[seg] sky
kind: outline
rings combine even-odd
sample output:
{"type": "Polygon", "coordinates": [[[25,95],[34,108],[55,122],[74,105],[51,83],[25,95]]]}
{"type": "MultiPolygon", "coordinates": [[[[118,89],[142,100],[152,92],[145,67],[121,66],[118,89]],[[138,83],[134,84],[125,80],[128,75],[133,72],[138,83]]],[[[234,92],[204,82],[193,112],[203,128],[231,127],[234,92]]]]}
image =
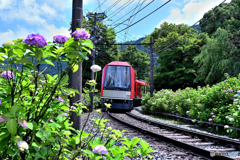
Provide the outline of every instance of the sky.
{"type": "MultiPolygon", "coordinates": [[[[58,35],[65,35],[70,38],[70,33],[69,29],[72,16],[72,0],[0,0],[0,47],[5,40],[14,40],[20,37],[27,37],[27,35],[34,33],[38,33],[46,38],[48,42],[53,40],[53,36],[58,35]]],[[[132,40],[136,40],[149,34],[154,31],[155,28],[159,28],[161,24],[165,21],[169,23],[181,24],[181,22],[190,26],[202,18],[205,13],[221,3],[224,0],[171,0],[170,2],[146,18],[132,26],[132,27],[117,34],[117,42],[123,42],[132,40]]],[[[117,33],[118,32],[125,28],[130,24],[134,23],[150,13],[168,1],[169,0],[83,0],[83,15],[85,15],[89,12],[96,12],[100,13],[104,12],[108,17],[102,22],[110,27],[122,22],[138,11],[149,3],[152,2],[152,3],[129,20],[114,29],[117,33]],[[99,8],[99,4],[102,4],[99,8]]],[[[231,0],[224,1],[228,4],[231,0]]]]}

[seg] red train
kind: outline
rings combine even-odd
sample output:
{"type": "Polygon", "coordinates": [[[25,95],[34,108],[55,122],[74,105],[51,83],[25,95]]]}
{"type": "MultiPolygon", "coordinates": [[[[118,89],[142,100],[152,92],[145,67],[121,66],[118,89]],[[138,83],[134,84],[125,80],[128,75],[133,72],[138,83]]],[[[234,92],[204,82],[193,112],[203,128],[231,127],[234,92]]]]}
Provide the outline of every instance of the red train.
{"type": "Polygon", "coordinates": [[[142,95],[149,91],[149,84],[143,81],[135,79],[135,72],[133,68],[126,62],[113,61],[105,66],[103,69],[102,75],[101,94],[101,102],[102,108],[106,108],[107,107],[103,104],[106,103],[111,103],[111,109],[116,109],[129,110],[133,109],[133,107],[141,105],[141,101],[142,95]]]}

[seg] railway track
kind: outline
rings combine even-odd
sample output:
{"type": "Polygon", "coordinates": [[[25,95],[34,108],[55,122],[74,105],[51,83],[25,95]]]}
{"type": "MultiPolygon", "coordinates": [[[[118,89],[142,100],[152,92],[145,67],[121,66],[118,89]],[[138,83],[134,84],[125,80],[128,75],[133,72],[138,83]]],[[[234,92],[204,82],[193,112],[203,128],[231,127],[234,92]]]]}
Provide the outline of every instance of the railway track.
{"type": "Polygon", "coordinates": [[[185,129],[183,128],[170,125],[163,123],[158,122],[132,114],[128,112],[124,114],[114,113],[109,112],[109,116],[129,126],[146,134],[168,143],[170,143],[187,151],[189,151],[199,156],[203,157],[207,159],[224,160],[240,160],[240,142],[238,141],[220,137],[216,136],[185,129]]]}

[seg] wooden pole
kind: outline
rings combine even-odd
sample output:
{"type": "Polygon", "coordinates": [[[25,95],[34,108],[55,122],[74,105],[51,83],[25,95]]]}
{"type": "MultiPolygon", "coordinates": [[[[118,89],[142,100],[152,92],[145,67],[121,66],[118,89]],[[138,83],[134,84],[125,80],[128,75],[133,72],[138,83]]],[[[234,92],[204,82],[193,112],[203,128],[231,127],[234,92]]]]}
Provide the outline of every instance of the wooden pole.
{"type": "MultiPolygon", "coordinates": [[[[71,70],[70,75],[70,88],[76,89],[78,90],[80,94],[75,93],[75,97],[71,97],[70,100],[70,106],[71,106],[76,102],[78,103],[82,101],[82,61],[79,65],[79,67],[78,71],[74,73],[71,70]]],[[[72,7],[72,34],[76,29],[77,28],[82,28],[83,16],[83,0],[73,0],[72,7]]],[[[71,121],[73,121],[73,128],[75,128],[77,130],[81,130],[81,116],[76,116],[78,115],[74,112],[72,112],[71,117],[71,121]]]]}
{"type": "Polygon", "coordinates": [[[150,96],[153,97],[153,63],[154,65],[153,56],[153,40],[151,36],[150,38],[150,96]]]}

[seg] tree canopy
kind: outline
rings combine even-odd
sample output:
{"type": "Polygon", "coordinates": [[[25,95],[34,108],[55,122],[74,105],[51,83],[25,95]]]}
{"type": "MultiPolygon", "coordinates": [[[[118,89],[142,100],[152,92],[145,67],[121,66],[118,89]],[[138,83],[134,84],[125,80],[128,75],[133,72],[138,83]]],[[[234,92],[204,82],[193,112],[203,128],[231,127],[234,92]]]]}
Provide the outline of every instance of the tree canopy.
{"type": "Polygon", "coordinates": [[[136,79],[141,79],[145,80],[145,79],[148,75],[148,73],[150,69],[150,59],[149,54],[145,53],[147,52],[140,51],[140,50],[135,47],[137,46],[128,45],[123,51],[121,54],[120,61],[122,61],[129,62],[129,63],[133,68],[135,71],[135,75],[136,79]]]}
{"type": "Polygon", "coordinates": [[[224,74],[224,73],[228,73],[233,76],[237,76],[239,73],[239,69],[240,65],[239,64],[240,56],[239,56],[237,48],[232,41],[234,41],[234,38],[230,39],[231,35],[230,35],[229,31],[219,28],[212,36],[210,41],[205,45],[201,48],[201,53],[193,59],[195,63],[197,63],[199,68],[198,73],[198,74],[195,81],[203,81],[207,84],[211,85],[215,83],[217,83],[224,80],[225,79],[224,74]]]}
{"type": "Polygon", "coordinates": [[[209,36],[212,36],[214,32],[216,32],[219,27],[220,27],[229,31],[231,32],[229,33],[233,33],[239,30],[240,30],[240,16],[239,18],[240,10],[236,7],[239,7],[240,3],[240,0],[232,0],[229,6],[226,6],[230,3],[224,3],[216,7],[204,14],[203,18],[201,19],[199,24],[201,28],[201,31],[206,32],[207,32],[209,36]],[[224,9],[221,11],[219,10],[224,9]],[[236,11],[233,10],[237,9],[236,11]],[[233,13],[230,12],[234,11],[233,13]]]}
{"type": "Polygon", "coordinates": [[[189,29],[187,25],[183,24],[178,25],[165,22],[160,27],[155,29],[142,43],[148,43],[151,36],[153,37],[154,46],[156,49],[155,53],[158,55],[158,59],[157,63],[160,65],[154,68],[154,87],[158,90],[165,88],[169,88],[175,90],[179,88],[191,87],[195,87],[200,84],[194,84],[194,80],[196,77],[196,73],[197,65],[193,63],[193,58],[200,53],[200,48],[207,43],[209,37],[205,34],[201,34],[197,35],[198,31],[196,29],[190,28],[189,29]],[[177,42],[171,46],[167,49],[163,51],[161,50],[175,42],[177,42]],[[186,31],[185,35],[182,33],[186,31]]]}

